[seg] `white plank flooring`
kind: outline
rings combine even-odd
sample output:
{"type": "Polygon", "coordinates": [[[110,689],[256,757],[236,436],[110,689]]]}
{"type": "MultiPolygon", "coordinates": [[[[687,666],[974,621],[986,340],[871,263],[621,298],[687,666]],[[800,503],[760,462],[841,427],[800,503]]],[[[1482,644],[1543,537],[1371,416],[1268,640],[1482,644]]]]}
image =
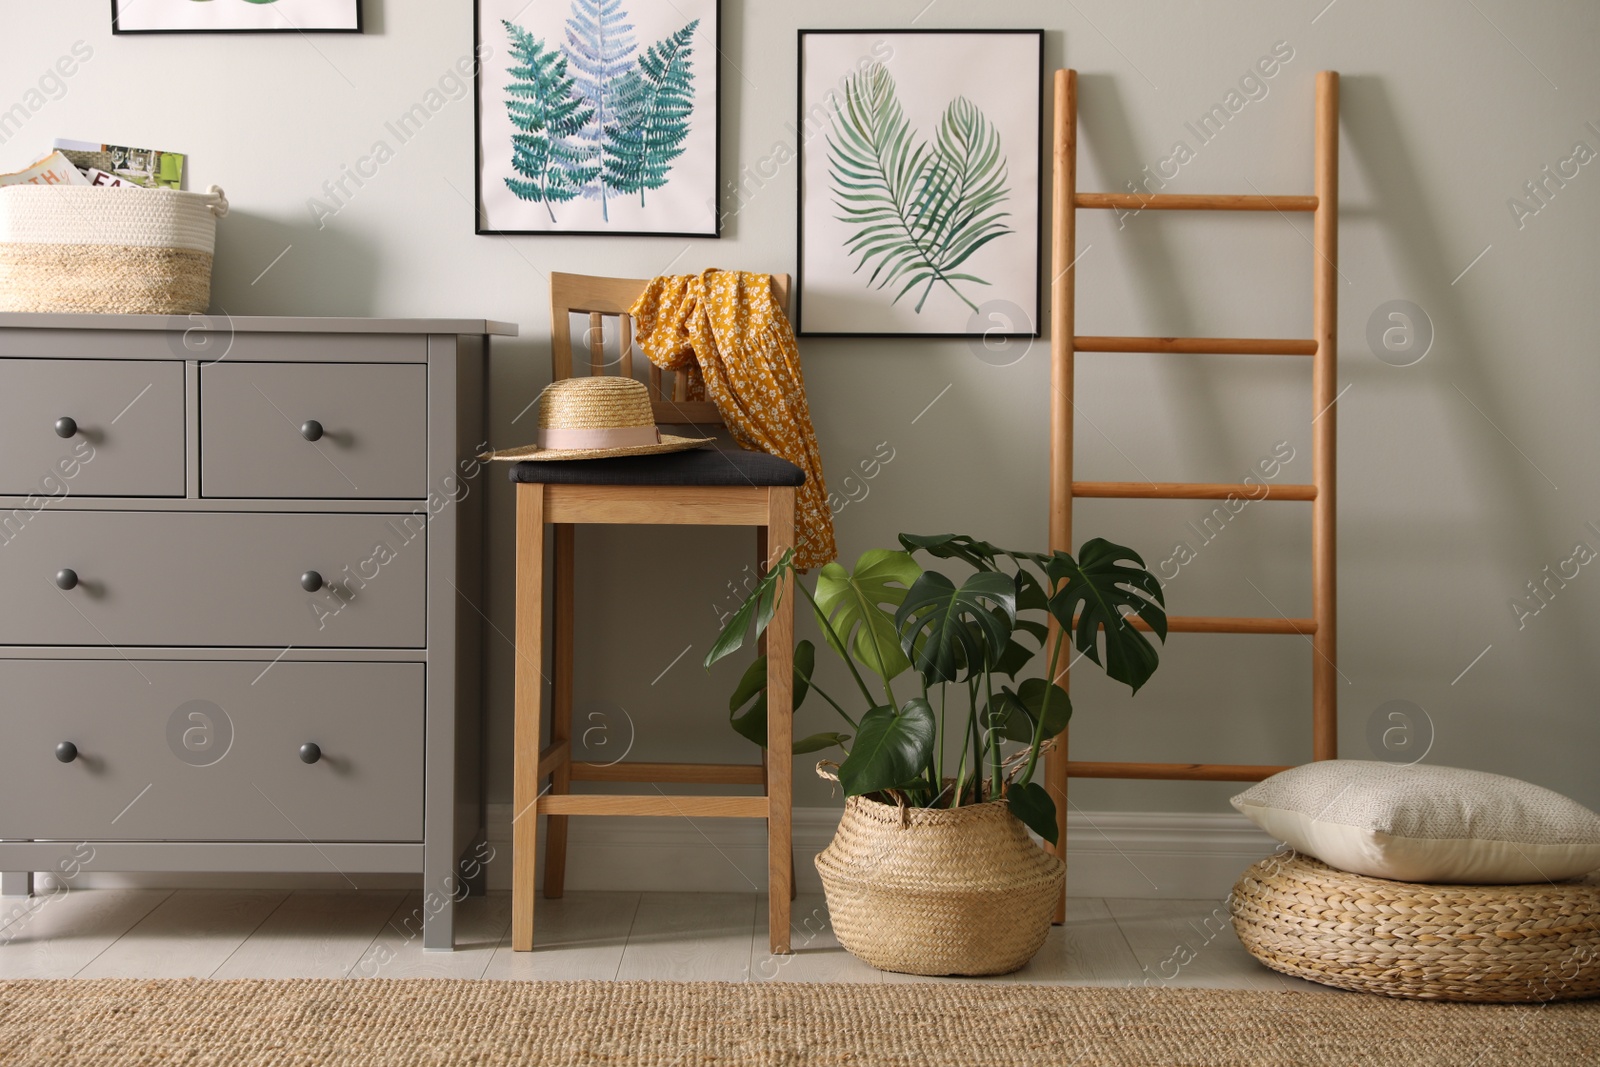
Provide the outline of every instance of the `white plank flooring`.
{"type": "Polygon", "coordinates": [[[218,978],[344,978],[361,959],[407,894],[402,892],[309,891],[291,894],[211,975],[218,978]]]}
{"type": "MultiPolygon", "coordinates": [[[[792,954],[775,957],[768,952],[765,898],[756,894],[577,892],[536,905],[536,951],[518,954],[510,949],[510,899],[505,893],[469,899],[458,906],[456,951],[424,952],[421,939],[422,894],[403,891],[108,890],[65,891],[28,900],[6,898],[0,908],[0,979],[57,977],[370,978],[440,977],[533,980],[621,979],[902,983],[945,980],[881,973],[844,952],[834,938],[823,897],[803,894],[793,906],[792,954]]],[[[1317,989],[1259,966],[1238,944],[1221,901],[1073,898],[1065,925],[1053,928],[1044,947],[1024,969],[996,981],[1113,986],[1136,984],[1264,989],[1317,989]]]]}

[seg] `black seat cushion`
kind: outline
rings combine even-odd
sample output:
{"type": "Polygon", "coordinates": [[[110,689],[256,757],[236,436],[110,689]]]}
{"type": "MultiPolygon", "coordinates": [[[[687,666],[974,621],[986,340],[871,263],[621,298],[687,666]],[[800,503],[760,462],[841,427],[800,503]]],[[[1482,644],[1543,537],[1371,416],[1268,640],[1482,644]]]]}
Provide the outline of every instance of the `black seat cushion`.
{"type": "Polygon", "coordinates": [[[725,451],[710,447],[656,455],[556,461],[525,461],[512,464],[509,476],[513,482],[560,484],[656,486],[801,486],[806,481],[803,469],[778,456],[735,448],[725,451]]]}

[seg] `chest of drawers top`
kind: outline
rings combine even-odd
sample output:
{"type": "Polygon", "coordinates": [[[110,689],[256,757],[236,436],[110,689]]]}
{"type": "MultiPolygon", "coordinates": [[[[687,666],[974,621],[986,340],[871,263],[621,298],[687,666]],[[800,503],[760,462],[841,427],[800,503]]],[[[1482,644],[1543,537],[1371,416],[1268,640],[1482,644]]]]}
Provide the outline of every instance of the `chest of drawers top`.
{"type": "Polygon", "coordinates": [[[175,361],[203,363],[265,361],[270,362],[427,363],[430,338],[517,336],[515,324],[479,319],[416,319],[203,315],[117,315],[0,313],[0,358],[175,361]]]}

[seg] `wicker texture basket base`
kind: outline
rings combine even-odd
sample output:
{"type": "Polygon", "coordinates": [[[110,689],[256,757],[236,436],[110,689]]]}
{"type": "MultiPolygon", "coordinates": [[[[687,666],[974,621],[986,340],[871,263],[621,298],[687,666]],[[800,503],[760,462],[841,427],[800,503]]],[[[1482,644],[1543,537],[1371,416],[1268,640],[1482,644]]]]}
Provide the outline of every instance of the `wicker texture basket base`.
{"type": "Polygon", "coordinates": [[[1229,899],[1235,930],[1246,949],[1266,966],[1293,976],[1344,989],[1404,998],[1483,1002],[1544,1002],[1600,996],[1600,886],[1591,882],[1520,885],[1427,885],[1389,881],[1340,871],[1311,858],[1291,853],[1264,860],[1245,871],[1229,899]]]}
{"type": "Polygon", "coordinates": [[[117,247],[98,245],[40,245],[0,242],[0,311],[155,314],[203,313],[209,308],[213,254],[177,248],[117,247]]]}
{"type": "Polygon", "coordinates": [[[1044,944],[1064,885],[1065,863],[1036,845],[1002,801],[944,809],[900,808],[859,797],[850,797],[834,841],[816,858],[837,940],[851,953],[879,969],[922,975],[983,975],[1007,973],[1023,966],[1044,944]]]}

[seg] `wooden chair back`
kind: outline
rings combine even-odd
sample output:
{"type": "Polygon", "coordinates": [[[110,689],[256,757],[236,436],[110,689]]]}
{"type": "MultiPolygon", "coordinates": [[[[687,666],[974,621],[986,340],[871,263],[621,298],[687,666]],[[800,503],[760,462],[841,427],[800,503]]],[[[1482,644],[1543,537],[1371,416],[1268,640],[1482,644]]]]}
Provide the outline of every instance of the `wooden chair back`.
{"type": "MultiPolygon", "coordinates": [[[[583,333],[581,351],[586,353],[589,375],[618,374],[634,378],[633,323],[629,310],[650,280],[554,273],[550,274],[552,363],[553,380],[569,378],[574,375],[575,353],[572,335],[571,314],[588,315],[588,325],[583,333]],[[606,319],[615,319],[617,362],[613,368],[606,353],[606,319]]],[[[723,426],[723,420],[712,401],[687,399],[687,376],[661,369],[645,360],[649,370],[646,381],[656,422],[660,424],[723,426]]],[[[787,312],[791,285],[789,274],[772,275],[774,296],[787,312]]]]}

